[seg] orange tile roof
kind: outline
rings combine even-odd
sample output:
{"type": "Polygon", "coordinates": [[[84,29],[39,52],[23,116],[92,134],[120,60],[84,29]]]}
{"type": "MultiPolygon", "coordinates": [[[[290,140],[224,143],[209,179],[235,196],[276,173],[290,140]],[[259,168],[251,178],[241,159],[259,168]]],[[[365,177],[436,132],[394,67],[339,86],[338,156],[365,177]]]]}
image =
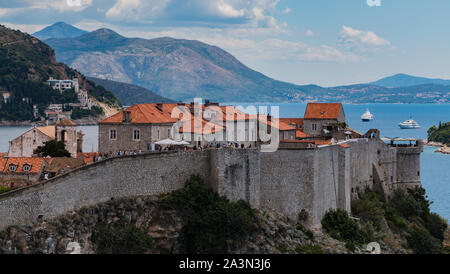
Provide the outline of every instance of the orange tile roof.
{"type": "MultiPolygon", "coordinates": [[[[130,107],[125,110],[131,112],[131,123],[144,124],[153,124],[170,123],[174,123],[178,121],[178,118],[172,118],[171,115],[174,108],[178,106],[177,102],[172,104],[162,104],[162,110],[157,109],[157,104],[137,104],[130,107]]],[[[123,110],[99,122],[100,124],[117,123],[123,123],[123,110]]]]}
{"type": "Polygon", "coordinates": [[[280,118],[280,122],[281,121],[295,127],[297,129],[301,129],[303,126],[304,119],[302,118],[280,118]]]}
{"type": "Polygon", "coordinates": [[[0,172],[4,172],[3,171],[5,167],[7,162],[7,158],[0,158],[0,172]]]}
{"type": "Polygon", "coordinates": [[[339,113],[342,107],[342,103],[308,103],[305,114],[304,119],[337,119],[339,115],[339,113]]]}
{"type": "Polygon", "coordinates": [[[55,126],[52,125],[50,126],[37,127],[36,129],[43,133],[49,137],[53,139],[55,139],[55,126]]]}
{"type": "Polygon", "coordinates": [[[44,163],[44,158],[40,157],[9,157],[11,158],[7,158],[7,162],[3,168],[2,172],[5,173],[38,173],[41,169],[44,163]],[[13,172],[9,171],[9,167],[11,164],[14,165],[18,166],[15,172],[13,172]],[[27,171],[23,171],[23,166],[27,164],[31,166],[31,170],[26,172],[27,171]]]}
{"type": "Polygon", "coordinates": [[[308,135],[302,131],[298,129],[297,131],[296,129],[296,138],[306,138],[310,136],[308,135]]]}

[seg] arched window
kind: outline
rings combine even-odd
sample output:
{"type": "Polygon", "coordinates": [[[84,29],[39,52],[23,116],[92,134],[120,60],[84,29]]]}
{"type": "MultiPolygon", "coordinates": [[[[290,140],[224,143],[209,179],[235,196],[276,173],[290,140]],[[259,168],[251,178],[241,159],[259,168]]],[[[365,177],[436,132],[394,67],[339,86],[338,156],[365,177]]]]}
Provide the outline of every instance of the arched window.
{"type": "Polygon", "coordinates": [[[31,171],[32,166],[27,164],[23,165],[23,168],[22,168],[24,172],[28,172],[31,171]]]}

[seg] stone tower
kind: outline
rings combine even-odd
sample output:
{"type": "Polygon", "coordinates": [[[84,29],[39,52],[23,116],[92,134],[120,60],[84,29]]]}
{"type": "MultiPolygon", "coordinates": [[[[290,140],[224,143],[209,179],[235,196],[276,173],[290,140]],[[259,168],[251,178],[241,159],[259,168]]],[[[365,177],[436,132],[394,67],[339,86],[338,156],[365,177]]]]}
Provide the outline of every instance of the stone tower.
{"type": "Polygon", "coordinates": [[[79,137],[76,130],[76,124],[72,121],[69,119],[62,119],[57,122],[55,128],[55,139],[58,141],[64,141],[66,150],[71,154],[71,157],[77,157],[78,145],[79,141],[79,137]]]}

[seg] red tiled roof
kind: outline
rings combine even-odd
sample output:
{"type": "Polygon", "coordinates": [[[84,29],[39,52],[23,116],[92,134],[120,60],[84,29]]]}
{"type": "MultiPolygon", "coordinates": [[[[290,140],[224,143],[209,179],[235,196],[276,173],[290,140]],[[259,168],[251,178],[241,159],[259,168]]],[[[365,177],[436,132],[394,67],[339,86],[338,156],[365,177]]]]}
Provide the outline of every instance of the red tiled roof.
{"type": "MultiPolygon", "coordinates": [[[[171,115],[174,108],[178,106],[178,103],[168,104],[162,104],[162,110],[158,109],[156,104],[137,104],[130,107],[125,110],[131,112],[131,123],[146,124],[174,123],[178,121],[178,118],[172,118],[171,115]]],[[[115,123],[123,123],[123,110],[99,122],[100,124],[115,123]]]]}
{"type": "Polygon", "coordinates": [[[38,157],[9,157],[11,158],[7,158],[7,161],[2,170],[3,173],[37,173],[41,170],[42,166],[44,163],[44,158],[38,157]],[[9,167],[11,164],[14,165],[18,166],[15,172],[13,172],[9,171],[9,167]],[[31,166],[31,170],[26,172],[27,171],[23,171],[23,166],[27,164],[31,166]]]}
{"type": "Polygon", "coordinates": [[[297,131],[296,129],[296,138],[306,138],[310,136],[308,135],[302,131],[298,129],[297,131]]]}
{"type": "Polygon", "coordinates": [[[289,125],[293,126],[297,129],[301,129],[303,126],[304,119],[302,118],[280,118],[280,122],[281,121],[289,125]]]}
{"type": "Polygon", "coordinates": [[[305,114],[304,119],[337,119],[339,115],[342,105],[341,103],[308,103],[305,114]]]}

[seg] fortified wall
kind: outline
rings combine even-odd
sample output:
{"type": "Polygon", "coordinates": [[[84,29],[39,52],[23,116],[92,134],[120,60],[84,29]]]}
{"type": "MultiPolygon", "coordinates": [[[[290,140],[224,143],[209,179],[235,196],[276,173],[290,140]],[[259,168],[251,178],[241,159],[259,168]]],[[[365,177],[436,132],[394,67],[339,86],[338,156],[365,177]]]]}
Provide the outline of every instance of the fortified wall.
{"type": "Polygon", "coordinates": [[[377,190],[388,197],[395,187],[409,187],[420,185],[420,154],[424,146],[419,140],[416,146],[398,147],[388,145],[376,138],[351,140],[345,144],[321,147],[313,149],[281,149],[272,153],[262,153],[255,149],[218,149],[199,151],[161,152],[112,158],[76,169],[71,172],[44,182],[8,193],[0,195],[0,231],[11,225],[30,225],[39,218],[52,218],[72,210],[117,198],[141,195],[156,195],[166,193],[183,187],[185,181],[193,174],[200,174],[211,185],[212,189],[234,201],[241,199],[248,201],[254,208],[267,207],[300,221],[310,227],[320,226],[320,221],[327,210],[334,208],[340,208],[350,211],[351,200],[368,187],[377,190]]]}

